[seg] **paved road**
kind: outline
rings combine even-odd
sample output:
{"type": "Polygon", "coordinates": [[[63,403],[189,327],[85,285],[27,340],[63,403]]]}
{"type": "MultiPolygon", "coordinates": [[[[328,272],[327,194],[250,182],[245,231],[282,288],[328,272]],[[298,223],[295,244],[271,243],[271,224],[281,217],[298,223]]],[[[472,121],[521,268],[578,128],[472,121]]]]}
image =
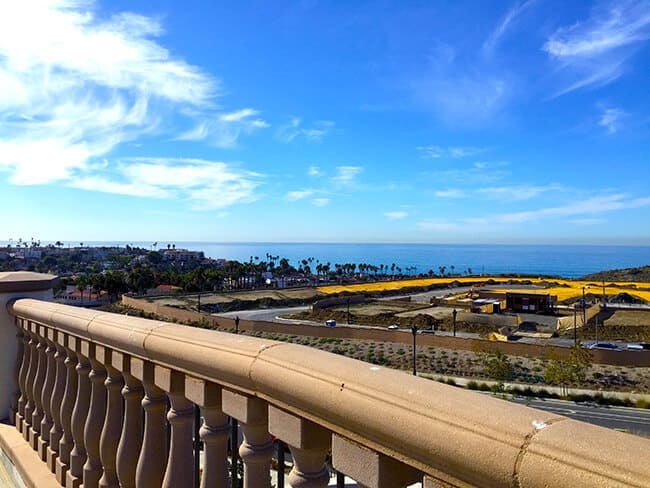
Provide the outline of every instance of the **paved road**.
{"type": "MultiPolygon", "coordinates": [[[[312,325],[325,325],[321,322],[304,320],[288,319],[279,316],[310,310],[311,306],[299,306],[297,307],[271,308],[267,309],[245,310],[211,314],[219,317],[234,318],[238,315],[240,319],[249,320],[254,320],[283,323],[290,323],[312,325]]],[[[558,337],[549,339],[523,338],[519,339],[519,342],[531,344],[548,344],[569,347],[573,346],[573,339],[565,337],[558,337]]],[[[457,337],[470,338],[480,338],[480,334],[457,331],[457,337]]],[[[453,335],[452,331],[436,331],[436,335],[449,336],[453,335]]],[[[370,326],[363,326],[369,328],[385,329],[382,325],[377,327],[370,326]]],[[[347,324],[339,323],[338,326],[347,326],[347,324]]],[[[619,345],[624,348],[626,344],[620,343],[619,345]]]]}
{"type": "Polygon", "coordinates": [[[241,319],[248,320],[254,320],[285,323],[289,322],[311,324],[316,323],[314,322],[280,318],[279,315],[283,315],[311,310],[311,306],[299,306],[297,307],[274,308],[251,310],[245,310],[221,313],[213,313],[214,316],[229,318],[234,318],[238,315],[241,319]]]}
{"type": "Polygon", "coordinates": [[[625,407],[605,406],[589,403],[581,403],[552,399],[533,399],[526,397],[514,396],[511,401],[571,418],[605,427],[650,437],[650,410],[625,407]]]}

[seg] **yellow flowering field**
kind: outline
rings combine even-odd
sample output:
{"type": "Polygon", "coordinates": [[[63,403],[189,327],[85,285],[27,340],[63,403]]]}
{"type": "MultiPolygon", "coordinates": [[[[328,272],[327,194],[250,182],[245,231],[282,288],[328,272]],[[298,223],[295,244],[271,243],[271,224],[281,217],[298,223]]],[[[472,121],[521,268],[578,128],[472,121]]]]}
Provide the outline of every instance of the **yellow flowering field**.
{"type": "MultiPolygon", "coordinates": [[[[425,287],[431,285],[443,285],[455,282],[462,283],[483,283],[489,280],[498,283],[503,283],[513,280],[511,278],[484,276],[486,277],[462,277],[428,278],[342,285],[334,285],[318,287],[318,291],[327,294],[332,294],[346,292],[354,293],[392,291],[413,287],[425,287]]],[[[563,279],[552,279],[546,280],[535,278],[522,278],[522,281],[530,282],[534,284],[556,283],[561,286],[554,286],[538,291],[542,293],[546,293],[557,296],[560,301],[581,296],[583,287],[588,286],[589,288],[585,290],[587,294],[598,295],[602,293],[602,283],[591,281],[575,281],[563,279]]],[[[606,282],[605,294],[612,296],[624,292],[650,302],[650,283],[638,282],[611,282],[606,282]]],[[[526,289],[508,288],[508,291],[515,291],[529,292],[533,290],[526,289]]]]}

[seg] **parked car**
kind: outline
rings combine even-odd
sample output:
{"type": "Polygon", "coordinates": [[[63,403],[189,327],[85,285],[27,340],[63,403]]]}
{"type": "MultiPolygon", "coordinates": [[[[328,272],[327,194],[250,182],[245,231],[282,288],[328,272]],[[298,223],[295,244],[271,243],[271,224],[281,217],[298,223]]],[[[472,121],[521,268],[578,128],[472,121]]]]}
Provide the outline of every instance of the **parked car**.
{"type": "Polygon", "coordinates": [[[325,321],[325,325],[329,327],[333,327],[337,325],[336,320],[332,319],[325,321]]]}
{"type": "Polygon", "coordinates": [[[435,334],[435,330],[433,329],[422,329],[418,331],[420,332],[418,333],[423,334],[435,334]]]}
{"type": "Polygon", "coordinates": [[[589,349],[606,349],[615,350],[620,348],[615,344],[608,342],[598,342],[588,346],[589,349]]]}
{"type": "Polygon", "coordinates": [[[643,345],[641,344],[627,344],[626,350],[640,351],[643,351],[644,349],[643,345]]]}
{"type": "Polygon", "coordinates": [[[395,330],[399,329],[399,326],[396,324],[392,324],[387,327],[388,330],[395,330]]]}

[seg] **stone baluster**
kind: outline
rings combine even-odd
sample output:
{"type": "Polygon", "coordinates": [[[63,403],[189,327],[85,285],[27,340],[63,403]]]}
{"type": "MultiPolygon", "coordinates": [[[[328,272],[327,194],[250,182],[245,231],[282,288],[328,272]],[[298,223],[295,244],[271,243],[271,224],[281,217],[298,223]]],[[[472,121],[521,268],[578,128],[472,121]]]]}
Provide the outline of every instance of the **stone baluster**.
{"type": "Polygon", "coordinates": [[[100,440],[100,457],[103,468],[103,473],[98,485],[103,488],[119,488],[119,482],[117,474],[116,460],[117,452],[123,420],[123,411],[121,391],[124,384],[123,378],[119,371],[112,366],[112,351],[101,346],[96,346],[95,353],[96,360],[105,366],[107,374],[104,384],[107,396],[106,414],[100,440]]]}
{"type": "Polygon", "coordinates": [[[166,397],[164,391],[155,385],[153,364],[136,358],[131,358],[131,373],[143,383],[145,394],[142,403],[145,414],[144,432],[142,446],[136,470],[136,487],[141,488],[159,488],[162,484],[165,471],[167,458],[166,453],[167,436],[166,431],[166,397]]]}
{"type": "Polygon", "coordinates": [[[50,408],[53,423],[49,435],[49,446],[47,452],[47,464],[51,471],[55,473],[56,467],[56,461],[59,455],[60,441],[63,434],[63,430],[61,416],[61,411],[66,385],[66,367],[65,363],[66,355],[65,350],[61,344],[63,337],[63,333],[57,332],[56,339],[54,343],[56,351],[54,357],[56,368],[54,389],[50,401],[50,408]]]}
{"type": "Polygon", "coordinates": [[[86,341],[70,337],[75,342],[78,360],[76,368],[78,377],[77,394],[71,419],[72,433],[74,441],[74,446],[70,454],[70,468],[66,475],[66,488],[78,488],[83,481],[83,467],[86,461],[87,454],[84,439],[84,433],[87,415],[90,406],[91,386],[89,376],[91,369],[88,357],[83,354],[82,350],[88,348],[83,346],[86,341]]]}
{"type": "Polygon", "coordinates": [[[66,378],[66,384],[60,410],[61,424],[63,433],[59,442],[59,455],[56,461],[55,473],[57,481],[65,487],[67,473],[70,466],[70,456],[74,443],[72,428],[72,416],[78,388],[78,376],[76,370],[78,363],[78,359],[75,350],[76,349],[75,338],[67,335],[61,335],[59,341],[59,345],[63,346],[66,356],[64,362],[66,378]]]}
{"type": "Polygon", "coordinates": [[[25,406],[28,400],[27,397],[27,376],[29,368],[31,349],[29,345],[30,338],[25,329],[26,325],[24,319],[19,319],[18,325],[21,333],[22,351],[23,351],[19,377],[19,382],[20,396],[18,400],[18,411],[16,415],[16,427],[19,432],[23,432],[25,417],[25,406]]]}
{"type": "Polygon", "coordinates": [[[296,416],[270,405],[269,410],[269,432],[289,445],[293,459],[293,467],[288,480],[291,488],[322,488],[327,487],[329,480],[329,473],[325,461],[331,442],[331,433],[322,427],[308,420],[296,416]]]}
{"type": "Polygon", "coordinates": [[[18,402],[22,392],[20,384],[20,373],[24,358],[24,350],[23,333],[22,328],[19,324],[23,322],[17,318],[15,319],[16,329],[16,339],[17,343],[16,358],[13,379],[13,387],[14,391],[12,396],[9,417],[9,422],[12,424],[17,425],[16,421],[18,413],[18,402]]]}
{"type": "Polygon", "coordinates": [[[395,459],[367,448],[337,434],[332,434],[332,462],[335,469],[356,480],[360,485],[375,488],[402,488],[414,483],[422,481],[422,473],[408,465],[402,463],[395,459]]]}
{"type": "Polygon", "coordinates": [[[130,357],[112,350],[112,366],[122,372],[124,380],[124,386],[121,392],[124,399],[124,416],[121,434],[117,452],[116,466],[120,487],[125,488],[136,488],[136,470],[142,444],[142,402],[144,391],[142,385],[138,379],[131,375],[130,357]]]}
{"type": "Polygon", "coordinates": [[[185,397],[185,375],[160,366],[155,366],[155,385],[167,392],[171,406],[167,414],[167,418],[170,424],[171,432],[170,447],[164,479],[162,484],[163,488],[173,488],[183,486],[192,487],[194,475],[193,437],[194,425],[194,404],[185,397]]]}
{"type": "Polygon", "coordinates": [[[45,355],[46,357],[46,372],[44,384],[42,391],[41,402],[43,409],[43,415],[40,427],[40,437],[38,440],[38,450],[39,456],[43,461],[47,461],[47,450],[50,444],[50,431],[53,425],[53,418],[51,410],[51,400],[54,388],[56,377],[56,363],[54,357],[56,350],[54,343],[56,333],[55,329],[48,328],[44,333],[44,339],[46,343],[45,355]]]}
{"type": "Polygon", "coordinates": [[[83,341],[83,353],[89,359],[91,366],[89,377],[91,388],[90,405],[84,428],[84,443],[87,455],[86,461],[83,467],[83,482],[84,488],[97,488],[103,471],[100,455],[100,440],[103,426],[105,422],[107,405],[107,396],[104,384],[107,377],[106,367],[96,358],[96,344],[83,341]]]}
{"type": "Polygon", "coordinates": [[[37,324],[32,324],[34,336],[37,342],[36,347],[36,354],[38,361],[32,391],[33,391],[34,407],[32,413],[32,417],[31,426],[29,434],[29,442],[34,450],[38,450],[42,420],[44,415],[42,400],[42,394],[44,387],[47,364],[47,357],[45,352],[47,345],[42,335],[46,333],[44,327],[37,324]]]}
{"type": "Polygon", "coordinates": [[[222,393],[222,408],[225,413],[239,421],[242,429],[243,441],[239,449],[239,453],[244,463],[244,488],[270,488],[270,464],[273,449],[271,438],[268,432],[268,404],[259,398],[247,396],[224,389],[222,393]]]}
{"type": "Polygon", "coordinates": [[[201,488],[217,487],[226,488],[228,481],[228,469],[227,462],[228,440],[230,428],[227,415],[221,411],[222,395],[222,389],[214,384],[198,379],[186,375],[185,382],[185,396],[190,400],[201,407],[201,412],[203,419],[203,423],[200,429],[200,437],[204,444],[204,460],[201,481],[201,488]]]}
{"type": "Polygon", "coordinates": [[[25,384],[26,401],[24,411],[24,416],[22,433],[25,440],[29,442],[29,434],[31,430],[32,420],[32,416],[35,406],[34,402],[33,389],[38,363],[38,354],[36,350],[37,342],[34,335],[31,330],[32,324],[28,322],[25,332],[29,337],[29,340],[27,345],[29,350],[29,364],[25,384]]]}

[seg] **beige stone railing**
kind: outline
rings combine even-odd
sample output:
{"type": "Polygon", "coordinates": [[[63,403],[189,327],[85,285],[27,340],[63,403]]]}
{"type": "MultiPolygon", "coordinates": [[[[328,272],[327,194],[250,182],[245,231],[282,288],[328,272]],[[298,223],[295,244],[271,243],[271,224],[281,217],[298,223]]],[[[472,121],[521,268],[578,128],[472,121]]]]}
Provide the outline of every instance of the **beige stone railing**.
{"type": "Polygon", "coordinates": [[[330,452],[332,467],[368,487],[401,487],[423,479],[425,487],[443,486],[530,487],[555,486],[650,486],[649,440],[583,423],[332,354],[302,346],[71,307],[33,299],[19,299],[8,303],[8,311],[15,319],[18,348],[11,416],[16,426],[64,487],[193,487],[197,476],[193,428],[195,405],[200,408],[202,423],[200,435],[204,448],[201,482],[203,487],[229,487],[228,457],[229,419],[235,419],[244,437],[238,450],[244,464],[243,487],[270,488],[270,468],[273,455],[271,436],[281,439],[290,447],[294,465],[288,480],[292,487],[327,487],[326,457],[330,452]]]}

